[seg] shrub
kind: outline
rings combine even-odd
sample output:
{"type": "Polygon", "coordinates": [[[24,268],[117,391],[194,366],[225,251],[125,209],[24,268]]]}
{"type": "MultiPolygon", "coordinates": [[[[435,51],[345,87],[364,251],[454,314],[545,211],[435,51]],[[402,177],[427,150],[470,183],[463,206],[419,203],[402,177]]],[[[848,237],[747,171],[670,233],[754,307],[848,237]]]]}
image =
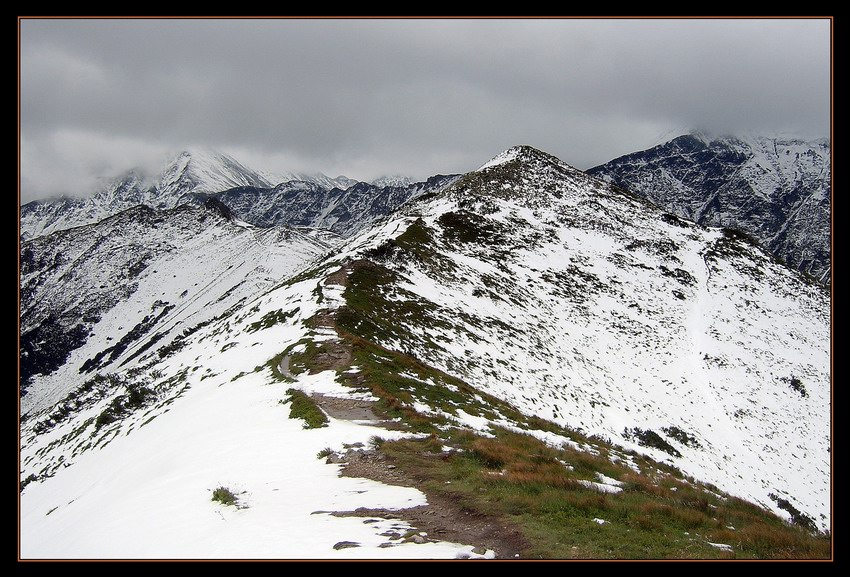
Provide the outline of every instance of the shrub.
{"type": "Polygon", "coordinates": [[[624,429],[623,436],[628,439],[634,439],[639,444],[643,446],[656,448],[665,452],[675,457],[682,457],[681,453],[655,432],[649,429],[645,430],[636,427],[631,429],[624,429]]]}
{"type": "Polygon", "coordinates": [[[701,444],[696,437],[681,429],[675,426],[671,426],[662,428],[662,431],[668,436],[686,446],[694,448],[701,448],[701,444]]]}
{"type": "Polygon", "coordinates": [[[803,397],[807,397],[808,395],[807,391],[804,385],[801,380],[797,377],[792,375],[790,378],[784,376],[781,380],[787,383],[791,389],[798,393],[803,397]]]}
{"type": "Polygon", "coordinates": [[[236,505],[238,498],[228,487],[220,486],[215,489],[214,488],[211,500],[219,502],[225,506],[236,505]]]}
{"type": "Polygon", "coordinates": [[[333,449],[329,447],[325,447],[317,453],[317,459],[319,459],[326,458],[334,453],[333,449]]]}

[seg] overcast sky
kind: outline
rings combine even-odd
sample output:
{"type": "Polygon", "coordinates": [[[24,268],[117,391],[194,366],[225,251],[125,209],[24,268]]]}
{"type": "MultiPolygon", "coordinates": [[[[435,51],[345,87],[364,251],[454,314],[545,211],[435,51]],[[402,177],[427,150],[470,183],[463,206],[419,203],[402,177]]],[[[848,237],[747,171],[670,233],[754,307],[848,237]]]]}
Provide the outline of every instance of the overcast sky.
{"type": "Polygon", "coordinates": [[[257,170],[322,172],[365,180],[388,174],[404,174],[420,179],[436,173],[468,172],[513,144],[531,144],[583,170],[634,150],[647,148],[696,127],[717,131],[791,132],[808,137],[830,136],[830,24],[828,20],[60,20],[27,19],[20,22],[21,118],[21,202],[52,195],[91,193],[98,176],[113,176],[135,166],[158,170],[167,155],[195,145],[220,150],[257,170]]]}

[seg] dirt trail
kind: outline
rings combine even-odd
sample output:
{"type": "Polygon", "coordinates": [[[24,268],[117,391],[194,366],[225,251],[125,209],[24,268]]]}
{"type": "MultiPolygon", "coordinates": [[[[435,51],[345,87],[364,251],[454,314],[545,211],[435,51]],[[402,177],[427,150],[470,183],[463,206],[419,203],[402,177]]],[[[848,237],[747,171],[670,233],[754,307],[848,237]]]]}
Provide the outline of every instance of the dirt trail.
{"type": "Polygon", "coordinates": [[[519,558],[522,551],[528,549],[529,545],[523,534],[505,519],[473,511],[464,506],[462,498],[436,493],[425,488],[422,479],[416,479],[399,468],[383,454],[373,451],[350,451],[344,456],[345,462],[340,473],[344,476],[369,479],[388,484],[413,487],[426,494],[428,504],[396,511],[361,508],[354,511],[335,511],[334,516],[378,517],[388,519],[401,518],[420,531],[427,533],[428,539],[447,541],[474,545],[477,553],[492,549],[498,559],[510,559],[519,558]]]}
{"type": "MultiPolygon", "coordinates": [[[[498,558],[517,558],[529,545],[523,535],[505,519],[472,511],[464,506],[462,498],[431,491],[425,488],[424,480],[415,478],[401,469],[388,457],[379,451],[350,447],[345,453],[332,455],[327,461],[342,463],[341,476],[366,478],[388,484],[413,487],[426,494],[428,505],[395,511],[380,509],[365,509],[332,512],[336,516],[378,517],[389,519],[404,519],[419,531],[427,533],[429,539],[455,542],[474,545],[481,553],[488,549],[493,550],[498,558]]],[[[327,414],[335,418],[356,421],[367,421],[371,424],[393,426],[392,422],[382,421],[373,410],[375,403],[371,401],[348,399],[315,393],[310,396],[327,414]]],[[[322,341],[323,350],[311,360],[311,372],[330,370],[342,371],[350,367],[353,359],[351,343],[341,338],[337,341],[322,341]]],[[[326,309],[317,313],[310,321],[312,327],[336,330],[335,311],[326,309]]],[[[325,278],[324,285],[347,286],[350,265],[345,265],[325,278]]],[[[281,359],[279,370],[281,374],[294,379],[289,369],[290,359],[288,355],[281,359]]],[[[387,547],[400,542],[401,535],[388,535],[387,547]]]]}

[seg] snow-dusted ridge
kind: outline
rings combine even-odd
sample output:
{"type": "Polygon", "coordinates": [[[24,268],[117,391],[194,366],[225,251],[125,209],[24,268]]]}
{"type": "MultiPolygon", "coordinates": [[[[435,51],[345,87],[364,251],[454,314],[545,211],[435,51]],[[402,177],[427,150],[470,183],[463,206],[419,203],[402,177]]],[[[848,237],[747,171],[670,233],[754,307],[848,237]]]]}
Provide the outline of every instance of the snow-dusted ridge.
{"type": "MultiPolygon", "coordinates": [[[[387,534],[407,532],[404,509],[425,502],[419,490],[337,476],[339,467],[315,458],[318,452],[401,435],[376,423],[329,417],[329,427],[305,430],[298,419],[288,419],[287,388],[345,397],[345,388],[334,371],[294,374],[280,369],[286,354],[342,338],[316,319],[347,305],[345,276],[360,262],[393,273],[372,295],[375,303],[411,303],[420,315],[375,315],[374,322],[393,330],[366,335],[387,350],[403,352],[521,410],[671,463],[689,475],[788,516],[771,494],[786,500],[825,529],[830,526],[829,295],[731,231],[694,225],[592,178],[547,154],[526,146],[512,148],[478,169],[375,220],[373,225],[345,240],[308,231],[244,228],[207,210],[188,206],[152,226],[162,214],[151,211],[111,229],[75,229],[104,240],[86,245],[69,242],[75,231],[65,231],[33,252],[30,291],[66,291],[66,311],[78,305],[72,296],[100,286],[91,281],[128,238],[147,235],[156,250],[128,296],[94,323],[89,340],[51,376],[36,379],[27,395],[31,409],[22,427],[21,555],[26,558],[351,558],[493,556],[473,551],[473,545],[433,540],[419,544],[388,539],[387,534]],[[192,320],[142,351],[153,330],[93,372],[80,372],[82,365],[147,316],[157,316],[186,291],[205,295],[192,320]],[[398,510],[399,520],[333,516],[327,512],[359,508],[398,510]],[[230,487],[238,496],[238,508],[209,501],[217,486],[230,487]],[[53,271],[51,245],[72,258],[53,271]],[[80,282],[75,291],[51,277],[60,275],[80,282]],[[170,248],[197,238],[187,256],[170,248]],[[192,287],[228,278],[209,293],[192,287]],[[256,268],[227,268],[242,257],[256,268]],[[251,269],[254,286],[235,282],[251,269]]],[[[487,435],[492,426],[525,432],[550,445],[594,450],[550,431],[521,429],[497,410],[488,417],[459,407],[449,421],[487,435]]],[[[586,480],[591,489],[616,495],[619,480],[600,474],[586,480]]],[[[440,412],[418,398],[413,406],[424,414],[440,412]]],[[[633,467],[628,454],[612,452],[611,458],[633,467]]],[[[134,263],[118,260],[122,280],[134,263]]],[[[423,386],[441,386],[432,379],[419,379],[423,386]]]]}
{"type": "MultiPolygon", "coordinates": [[[[382,262],[405,279],[398,286],[440,311],[421,326],[410,326],[411,340],[384,344],[410,352],[444,371],[457,372],[470,382],[520,408],[672,462],[687,473],[783,514],[769,494],[783,495],[827,528],[830,514],[830,339],[828,294],[730,231],[696,226],[621,193],[546,154],[527,147],[514,147],[457,182],[443,197],[411,209],[383,227],[401,233],[416,225],[418,236],[427,233],[440,268],[400,256],[382,262]],[[640,444],[629,431],[669,431],[681,458],[640,444]],[[676,430],[695,436],[693,447],[676,440],[676,430]],[[459,321],[456,311],[467,311],[474,320],[459,321]],[[441,344],[436,348],[423,346],[424,341],[441,344]]],[[[383,235],[377,235],[371,248],[381,247],[383,235]]]]}

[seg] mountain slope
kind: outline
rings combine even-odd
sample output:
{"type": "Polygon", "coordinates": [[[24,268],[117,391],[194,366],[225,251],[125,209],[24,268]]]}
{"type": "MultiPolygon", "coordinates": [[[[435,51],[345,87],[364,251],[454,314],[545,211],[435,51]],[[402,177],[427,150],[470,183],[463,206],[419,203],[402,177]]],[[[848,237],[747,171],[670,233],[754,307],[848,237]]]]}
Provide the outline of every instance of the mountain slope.
{"type": "Polygon", "coordinates": [[[788,138],[746,137],[709,138],[696,133],[679,137],[648,150],[627,155],[590,169],[588,173],[605,179],[643,196],[675,214],[705,225],[737,228],[755,237],[765,247],[792,267],[810,274],[822,282],[830,283],[830,198],[831,194],[830,146],[827,140],[806,141],[788,138]]]}
{"type": "Polygon", "coordinates": [[[729,557],[823,557],[823,543],[736,497],[746,497],[809,530],[830,526],[829,300],[822,286],[810,284],[735,233],[688,223],[529,147],[515,147],[435,195],[424,195],[336,248],[314,266],[226,312],[161,355],[149,352],[90,376],[69,376],[62,401],[32,413],[22,427],[22,552],[27,556],[381,557],[386,556],[729,557]],[[409,482],[425,493],[397,493],[370,481],[354,487],[336,473],[397,484],[409,482]],[[241,509],[212,504],[209,496],[219,484],[234,489],[241,509]],[[516,532],[524,538],[497,544],[497,535],[516,532]],[[464,533],[476,520],[492,532],[464,533]],[[410,504],[425,507],[415,525],[410,504]],[[421,536],[427,518],[434,528],[421,536]]]}
{"type": "Polygon", "coordinates": [[[669,460],[693,476],[777,510],[770,494],[785,495],[825,527],[829,513],[829,302],[826,290],[806,282],[730,230],[703,229],[625,195],[537,150],[515,147],[449,188],[442,199],[426,205],[395,227],[404,233],[376,247],[374,254],[395,279],[379,289],[392,302],[401,297],[416,304],[421,316],[409,325],[391,309],[376,316],[395,320],[362,330],[388,348],[407,352],[438,368],[456,374],[527,412],[638,449],[645,431],[664,432],[681,457],[644,447],[653,457],[669,460]]]}
{"type": "Polygon", "coordinates": [[[329,249],[331,245],[311,233],[285,229],[258,229],[235,224],[227,208],[212,199],[202,206],[185,205],[162,212],[140,205],[95,224],[53,233],[22,244],[21,253],[21,372],[23,393],[34,390],[22,399],[23,413],[57,402],[78,379],[118,367],[142,351],[152,352],[175,341],[183,331],[191,331],[298,270],[303,265],[329,249]]]}

